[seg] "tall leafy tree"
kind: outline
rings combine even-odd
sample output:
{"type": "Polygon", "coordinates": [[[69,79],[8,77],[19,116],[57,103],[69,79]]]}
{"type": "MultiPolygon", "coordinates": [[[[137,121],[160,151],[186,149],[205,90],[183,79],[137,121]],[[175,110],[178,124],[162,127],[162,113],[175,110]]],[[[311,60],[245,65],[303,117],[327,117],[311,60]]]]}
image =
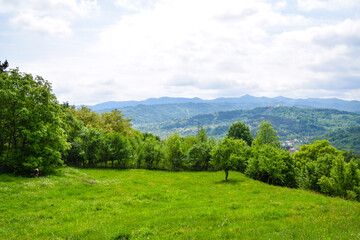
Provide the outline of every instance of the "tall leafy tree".
{"type": "Polygon", "coordinates": [[[114,132],[122,133],[124,135],[131,135],[131,130],[132,130],[130,121],[132,120],[130,119],[126,119],[120,111],[116,109],[112,110],[113,111],[103,113],[101,116],[101,122],[100,127],[105,133],[114,132]]]}
{"type": "Polygon", "coordinates": [[[115,160],[117,162],[119,167],[123,168],[127,168],[126,167],[129,161],[132,156],[132,148],[130,143],[127,137],[117,132],[113,132],[113,133],[104,134],[102,140],[101,154],[102,158],[101,161],[111,161],[112,168],[113,166],[114,168],[114,164],[115,160]]]}
{"type": "Polygon", "coordinates": [[[101,127],[101,118],[99,113],[93,112],[90,108],[83,105],[76,109],[74,105],[70,108],[75,118],[83,122],[83,123],[86,127],[99,128],[101,127]]]}
{"type": "Polygon", "coordinates": [[[81,131],[77,140],[81,150],[80,154],[83,160],[83,164],[84,168],[86,163],[89,167],[94,165],[99,160],[101,148],[101,133],[98,129],[92,128],[88,128],[84,127],[81,131]]]}
{"type": "Polygon", "coordinates": [[[165,145],[165,157],[167,161],[170,165],[170,167],[172,170],[176,170],[180,168],[182,164],[183,153],[181,145],[181,137],[177,134],[173,134],[175,135],[172,135],[166,140],[165,145]]]}
{"type": "Polygon", "coordinates": [[[250,146],[251,146],[253,139],[253,137],[248,126],[241,122],[235,122],[237,123],[233,123],[228,130],[227,137],[237,139],[242,139],[250,146]]]}
{"type": "Polygon", "coordinates": [[[266,145],[271,145],[275,147],[280,148],[280,144],[279,137],[277,134],[277,131],[272,127],[270,122],[265,122],[263,120],[259,126],[259,130],[256,132],[256,136],[253,143],[254,144],[257,146],[266,145]]]}
{"type": "Polygon", "coordinates": [[[208,170],[210,161],[211,159],[211,151],[215,144],[213,139],[209,139],[207,135],[205,127],[201,127],[198,131],[196,138],[195,137],[196,142],[191,146],[187,152],[187,161],[188,165],[191,169],[200,170],[208,170]]]}
{"type": "Polygon", "coordinates": [[[34,168],[38,168],[43,171],[50,171],[55,167],[62,164],[61,154],[68,146],[66,143],[66,137],[63,128],[62,110],[55,96],[52,92],[51,83],[38,76],[34,78],[31,74],[20,73],[18,69],[7,72],[0,73],[0,166],[10,171],[33,171],[34,168]]]}
{"type": "Polygon", "coordinates": [[[189,150],[187,154],[187,160],[190,168],[191,168],[195,170],[208,170],[209,166],[209,163],[211,159],[211,151],[213,147],[213,145],[209,142],[199,142],[192,146],[189,150]]]}
{"type": "Polygon", "coordinates": [[[220,170],[224,170],[225,174],[225,179],[227,182],[230,169],[231,170],[235,170],[240,169],[238,170],[244,171],[246,167],[250,148],[244,140],[240,140],[227,137],[221,141],[212,149],[211,156],[211,162],[216,168],[220,170]]]}
{"type": "Polygon", "coordinates": [[[155,139],[157,138],[151,137],[147,137],[144,141],[140,146],[140,152],[138,156],[138,163],[144,162],[146,166],[146,168],[151,169],[160,162],[161,158],[162,160],[163,153],[162,149],[160,145],[160,142],[155,139]]]}

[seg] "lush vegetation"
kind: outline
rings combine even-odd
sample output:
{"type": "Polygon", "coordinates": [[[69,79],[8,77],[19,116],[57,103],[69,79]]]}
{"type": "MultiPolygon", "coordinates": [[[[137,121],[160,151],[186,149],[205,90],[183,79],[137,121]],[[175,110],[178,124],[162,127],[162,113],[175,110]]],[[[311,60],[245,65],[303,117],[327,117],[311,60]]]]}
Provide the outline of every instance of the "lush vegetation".
{"type": "Polygon", "coordinates": [[[286,140],[298,138],[305,139],[303,138],[315,137],[315,139],[323,139],[318,137],[330,132],[341,129],[345,129],[350,127],[359,126],[360,122],[360,114],[329,109],[311,109],[292,107],[264,107],[248,110],[241,110],[227,111],[208,114],[197,115],[189,118],[177,119],[161,123],[143,124],[139,124],[135,126],[138,130],[150,132],[165,138],[170,133],[176,132],[183,136],[190,136],[195,134],[199,125],[205,127],[209,135],[219,139],[225,137],[230,126],[235,122],[240,121],[249,126],[252,134],[254,135],[262,121],[269,121],[277,131],[281,140],[286,140]]]}
{"type": "MultiPolygon", "coordinates": [[[[186,118],[201,114],[206,114],[221,111],[240,109],[242,105],[234,103],[230,104],[221,102],[217,103],[198,103],[190,102],[188,103],[159,104],[155,105],[140,105],[129,107],[120,108],[121,110],[126,117],[133,119],[133,124],[141,126],[145,124],[151,124],[169,121],[171,120],[178,119],[186,118]]],[[[106,111],[113,110],[111,109],[106,111]]]]}
{"type": "MultiPolygon", "coordinates": [[[[292,157],[288,151],[280,149],[278,133],[269,122],[260,122],[254,141],[247,125],[241,122],[232,123],[225,138],[217,142],[207,136],[206,128],[198,128],[197,136],[182,137],[177,134],[172,134],[164,141],[152,134],[142,133],[132,128],[130,119],[126,119],[120,111],[116,110],[99,114],[84,106],[78,108],[64,104],[60,105],[51,91],[51,84],[39,77],[34,78],[28,74],[23,74],[16,70],[1,73],[1,91],[0,100],[5,106],[1,111],[1,119],[0,166],[3,171],[31,173],[35,168],[47,173],[64,164],[86,167],[140,168],[178,170],[224,170],[227,181],[230,169],[240,171],[253,178],[275,185],[306,188],[330,195],[360,200],[360,180],[358,164],[355,160],[345,161],[341,152],[330,146],[327,141],[317,142],[313,145],[304,146],[292,157]],[[324,149],[332,149],[325,154],[317,155],[324,149]]],[[[274,112],[279,116],[299,117],[295,114],[298,109],[271,108],[266,108],[269,113],[274,112]]],[[[321,110],[324,119],[334,117],[331,110],[321,110]]],[[[346,119],[352,123],[358,118],[346,119]]],[[[344,112],[345,115],[355,115],[344,112]]]]}
{"type": "Polygon", "coordinates": [[[307,191],[272,186],[247,178],[243,174],[234,172],[228,182],[222,181],[223,173],[217,172],[175,172],[137,169],[133,170],[89,169],[62,168],[57,174],[35,178],[30,178],[4,174],[0,175],[0,235],[2,239],[154,239],[359,239],[360,230],[360,203],[327,197],[307,191]]]}
{"type": "MultiPolygon", "coordinates": [[[[297,153],[293,154],[281,148],[278,133],[269,121],[261,121],[253,138],[249,126],[242,122],[233,122],[227,132],[227,136],[218,141],[208,135],[205,127],[197,127],[196,135],[183,137],[178,134],[171,134],[164,140],[150,133],[144,133],[132,128],[130,119],[125,118],[121,111],[115,109],[110,112],[98,113],[85,106],[77,107],[58,103],[49,83],[44,79],[20,72],[16,69],[0,73],[0,103],[4,106],[0,110],[0,171],[28,175],[33,171],[54,174],[43,178],[45,183],[36,180],[30,181],[30,188],[17,186],[14,178],[26,183],[24,178],[6,175],[1,191],[18,194],[20,200],[13,203],[18,204],[22,201],[34,201],[38,198],[24,200],[21,196],[41,184],[39,192],[48,196],[44,204],[60,204],[52,194],[59,194],[63,190],[70,189],[69,198],[59,198],[69,202],[74,194],[83,194],[87,203],[87,194],[76,191],[71,187],[73,183],[82,189],[80,182],[89,187],[95,185],[89,191],[98,191],[116,202],[121,201],[124,194],[119,190],[110,191],[112,182],[118,187],[131,188],[131,182],[129,186],[117,185],[116,179],[124,174],[129,179],[128,173],[152,173],[143,171],[125,171],[125,169],[158,169],[174,171],[225,171],[225,181],[215,180],[229,187],[236,184],[236,176],[245,177],[236,173],[229,175],[230,171],[240,172],[251,178],[273,185],[306,189],[332,196],[337,196],[347,199],[360,201],[360,163],[357,155],[350,152],[343,152],[330,145],[327,140],[317,141],[309,145],[303,145],[297,153]],[[85,171],[63,168],[64,174],[55,175],[56,169],[65,165],[86,168],[115,168],[124,170],[111,172],[118,174],[115,179],[87,176],[85,171]],[[8,182],[13,182],[16,187],[12,188],[8,182]],[[57,186],[54,193],[50,190],[53,186],[57,186]],[[52,182],[48,187],[46,181],[52,182]],[[67,184],[61,186],[61,181],[67,184]]],[[[321,122],[333,123],[327,118],[340,119],[345,118],[351,125],[359,120],[357,114],[341,112],[342,116],[332,114],[334,110],[321,110],[321,122]]],[[[298,109],[278,108],[265,108],[269,115],[274,112],[279,116],[284,115],[296,119],[298,109]]],[[[119,237],[145,237],[136,234],[128,225],[123,225],[119,237]]],[[[12,210],[7,209],[12,203],[8,198],[4,198],[0,203],[8,216],[12,215],[12,210]]],[[[96,211],[113,209],[112,202],[105,204],[102,197],[96,211]]],[[[9,226],[7,220],[0,220],[0,224],[5,225],[0,230],[4,233],[19,230],[9,226]]],[[[90,228],[85,228],[79,235],[70,235],[70,238],[80,238],[81,234],[86,237],[90,228]]],[[[73,227],[67,226],[66,230],[55,235],[68,236],[73,227]]],[[[103,222],[98,226],[113,235],[114,226],[109,228],[102,226],[103,222]]],[[[42,217],[52,219],[48,209],[43,211],[42,217]]],[[[171,204],[181,204],[184,199],[176,197],[171,204]]],[[[25,236],[31,236],[30,228],[20,232],[25,236]]],[[[68,215],[64,218],[76,221],[81,213],[73,217],[68,215]]],[[[198,172],[199,176],[218,176],[217,172],[208,175],[198,172]]],[[[41,239],[42,230],[33,235],[41,239]]],[[[57,224],[57,217],[54,222],[50,219],[50,224],[57,224]]],[[[13,220],[19,222],[19,226],[23,224],[22,220],[13,220]]],[[[206,184],[207,179],[202,179],[202,184],[206,184]]],[[[159,193],[154,193],[156,200],[159,193]]],[[[265,109],[254,109],[261,112],[265,109]]],[[[52,238],[45,234],[44,238],[52,238]]],[[[251,237],[257,237],[249,232],[251,237]]],[[[163,238],[171,236],[165,234],[163,238]]]]}
{"type": "Polygon", "coordinates": [[[17,69],[9,72],[0,73],[0,166],[8,171],[30,171],[39,166],[44,170],[48,170],[62,163],[61,153],[67,149],[65,134],[62,120],[65,110],[58,104],[55,96],[51,92],[51,84],[39,76],[34,78],[32,75],[20,73],[17,69]]]}

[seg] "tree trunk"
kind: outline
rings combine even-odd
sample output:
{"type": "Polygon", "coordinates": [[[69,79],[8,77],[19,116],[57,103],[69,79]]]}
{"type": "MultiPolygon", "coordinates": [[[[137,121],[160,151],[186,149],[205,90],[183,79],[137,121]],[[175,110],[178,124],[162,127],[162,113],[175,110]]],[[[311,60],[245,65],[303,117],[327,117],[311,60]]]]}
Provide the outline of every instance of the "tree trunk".
{"type": "Polygon", "coordinates": [[[228,174],[229,174],[228,170],[225,170],[225,180],[228,181],[228,174]]]}

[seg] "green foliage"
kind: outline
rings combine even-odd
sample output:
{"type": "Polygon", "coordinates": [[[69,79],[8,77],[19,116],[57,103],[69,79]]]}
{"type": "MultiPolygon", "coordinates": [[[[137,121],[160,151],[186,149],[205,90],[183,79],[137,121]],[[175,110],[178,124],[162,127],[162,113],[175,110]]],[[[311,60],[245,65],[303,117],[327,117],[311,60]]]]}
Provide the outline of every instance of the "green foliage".
{"type": "Polygon", "coordinates": [[[132,148],[128,138],[125,136],[117,132],[114,132],[103,135],[102,143],[101,147],[102,157],[99,162],[105,162],[105,166],[107,166],[107,161],[111,161],[111,167],[114,167],[114,163],[116,160],[118,167],[122,168],[126,168],[129,161],[132,157],[132,148]]]}
{"type": "Polygon", "coordinates": [[[241,122],[235,122],[237,123],[233,123],[228,130],[227,137],[237,139],[242,139],[250,146],[251,146],[253,139],[253,137],[248,126],[241,122]]]}
{"type": "Polygon", "coordinates": [[[198,131],[197,135],[198,141],[199,141],[204,143],[208,141],[208,138],[206,130],[204,127],[200,127],[200,129],[198,131]]]}
{"type": "Polygon", "coordinates": [[[346,163],[342,154],[342,152],[331,146],[327,140],[317,141],[312,144],[302,146],[298,152],[294,154],[294,159],[298,172],[298,182],[300,187],[317,191],[325,194],[359,200],[360,173],[357,164],[353,161],[346,163]]]}
{"type": "Polygon", "coordinates": [[[270,122],[261,122],[259,129],[256,133],[256,136],[254,140],[253,144],[259,146],[265,145],[269,145],[273,146],[277,148],[280,148],[280,143],[279,138],[277,134],[277,131],[272,127],[270,122]]]}
{"type": "Polygon", "coordinates": [[[209,142],[199,142],[192,146],[189,150],[187,154],[187,161],[190,168],[196,170],[208,170],[211,156],[211,151],[213,147],[211,143],[209,142]]]}
{"type": "Polygon", "coordinates": [[[101,114],[94,112],[89,108],[85,106],[81,106],[80,108],[76,109],[72,106],[71,110],[75,117],[77,119],[83,122],[86,127],[90,127],[100,129],[105,133],[109,133],[116,132],[126,135],[130,136],[132,133],[131,122],[130,124],[131,119],[127,119],[123,117],[123,115],[120,110],[115,109],[110,112],[106,112],[101,114]]]}
{"type": "Polygon", "coordinates": [[[211,153],[211,161],[212,165],[214,165],[216,169],[223,170],[225,171],[225,180],[228,181],[228,174],[230,170],[237,170],[244,171],[246,167],[249,154],[249,150],[250,148],[244,140],[240,140],[226,137],[226,138],[219,142],[213,149],[211,153]]]}
{"type": "Polygon", "coordinates": [[[71,109],[71,110],[75,118],[83,122],[84,126],[89,127],[96,128],[100,128],[101,124],[101,118],[99,113],[93,112],[90,108],[83,105],[79,108],[77,109],[76,110],[74,105],[71,109]]]}
{"type": "Polygon", "coordinates": [[[252,146],[252,151],[250,159],[248,160],[248,164],[247,168],[245,172],[251,178],[265,182],[269,184],[292,187],[296,187],[295,172],[293,160],[289,152],[285,150],[281,150],[273,145],[265,145],[258,146],[256,145],[252,146]]]}
{"type": "Polygon", "coordinates": [[[343,129],[343,128],[332,131],[317,137],[313,137],[313,139],[327,139],[330,143],[333,146],[339,149],[344,150],[360,153],[360,126],[355,126],[347,128],[343,129]]]}
{"type": "Polygon", "coordinates": [[[343,150],[343,153],[345,162],[349,162],[353,159],[356,161],[354,162],[359,162],[360,158],[360,154],[355,152],[356,151],[349,151],[343,150]]]}
{"type": "Polygon", "coordinates": [[[173,134],[175,135],[172,135],[166,140],[165,145],[165,157],[166,161],[170,164],[170,168],[173,170],[177,170],[181,167],[183,158],[183,154],[181,146],[181,137],[177,134],[173,134]]]}
{"type": "Polygon", "coordinates": [[[187,154],[187,161],[188,165],[191,169],[198,170],[208,170],[211,157],[211,152],[215,144],[214,140],[208,138],[205,128],[201,127],[198,132],[196,139],[197,140],[188,151],[187,154]]]}
{"type": "Polygon", "coordinates": [[[101,144],[102,144],[101,133],[100,131],[94,128],[88,128],[86,127],[81,130],[78,140],[77,138],[76,140],[81,149],[80,153],[79,153],[83,160],[83,167],[87,163],[89,167],[94,165],[100,158],[101,144]]]}
{"type": "Polygon", "coordinates": [[[154,137],[147,137],[140,145],[140,152],[138,156],[138,166],[139,168],[142,161],[143,161],[148,169],[151,169],[160,162],[163,157],[163,150],[161,146],[159,141],[154,137]]]}
{"type": "Polygon", "coordinates": [[[343,197],[352,200],[360,200],[359,193],[360,195],[360,172],[356,164],[352,161],[348,163],[344,162],[343,158],[339,155],[333,162],[332,167],[330,171],[329,177],[325,175],[322,175],[318,182],[321,192],[330,195],[343,197]]]}
{"type": "Polygon", "coordinates": [[[7,171],[26,172],[32,172],[36,167],[45,172],[51,171],[57,166],[62,165],[61,154],[67,148],[65,131],[63,129],[63,111],[52,91],[50,83],[38,76],[34,78],[29,74],[21,73],[17,69],[7,72],[0,73],[0,167],[7,171]]]}
{"type": "MultiPolygon", "coordinates": [[[[169,133],[176,132],[183,136],[195,135],[197,131],[198,126],[201,125],[205,127],[209,135],[218,139],[225,137],[229,128],[233,123],[238,121],[245,122],[250,128],[254,136],[259,124],[263,121],[269,121],[277,132],[281,140],[304,139],[309,137],[313,139],[329,139],[324,134],[341,129],[345,129],[342,134],[334,134],[338,137],[339,144],[335,146],[340,149],[358,149],[360,141],[356,141],[357,134],[352,134],[348,128],[358,126],[360,122],[360,114],[330,109],[322,109],[291,107],[262,107],[256,108],[249,110],[236,110],[230,111],[226,109],[215,110],[206,114],[202,114],[199,110],[198,113],[202,115],[188,116],[184,113],[169,121],[150,121],[155,118],[151,114],[147,115],[148,123],[135,123],[135,128],[142,131],[149,131],[164,138],[169,133]],[[341,135],[347,138],[347,133],[353,136],[343,142],[341,135]]],[[[125,116],[130,116],[136,122],[137,115],[127,115],[125,116]]],[[[160,111],[162,106],[157,106],[160,111]]],[[[140,112],[138,115],[144,116],[140,112]]],[[[169,111],[165,111],[167,115],[169,111]]]]}
{"type": "Polygon", "coordinates": [[[106,133],[116,132],[125,135],[131,135],[132,130],[130,121],[132,120],[123,118],[123,114],[119,110],[115,109],[110,112],[102,113],[101,116],[101,124],[100,126],[102,130],[106,133]]]}
{"type": "MultiPolygon", "coordinates": [[[[141,104],[134,106],[130,107],[126,107],[120,108],[126,117],[134,119],[133,120],[134,125],[139,126],[143,126],[147,124],[156,124],[177,119],[188,118],[200,114],[204,114],[211,113],[219,111],[226,111],[231,110],[238,109],[242,108],[240,104],[231,104],[222,102],[216,103],[196,103],[191,102],[187,103],[160,104],[148,105],[150,104],[141,104]]],[[[108,111],[111,109],[103,109],[99,112],[108,111]]],[[[200,121],[198,124],[202,124],[200,121]]]]}

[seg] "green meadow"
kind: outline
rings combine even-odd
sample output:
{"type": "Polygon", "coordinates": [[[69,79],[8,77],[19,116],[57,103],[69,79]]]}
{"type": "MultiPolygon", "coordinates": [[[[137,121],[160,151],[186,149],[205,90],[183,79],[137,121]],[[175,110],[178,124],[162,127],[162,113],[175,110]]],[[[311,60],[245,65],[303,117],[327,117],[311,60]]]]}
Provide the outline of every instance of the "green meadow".
{"type": "Polygon", "coordinates": [[[306,191],[273,186],[247,178],[242,173],[230,172],[229,181],[224,182],[224,172],[179,172],[139,170],[79,169],[67,167],[60,170],[57,174],[33,178],[4,174],[0,175],[0,239],[360,239],[360,203],[329,197],[306,191]]]}

